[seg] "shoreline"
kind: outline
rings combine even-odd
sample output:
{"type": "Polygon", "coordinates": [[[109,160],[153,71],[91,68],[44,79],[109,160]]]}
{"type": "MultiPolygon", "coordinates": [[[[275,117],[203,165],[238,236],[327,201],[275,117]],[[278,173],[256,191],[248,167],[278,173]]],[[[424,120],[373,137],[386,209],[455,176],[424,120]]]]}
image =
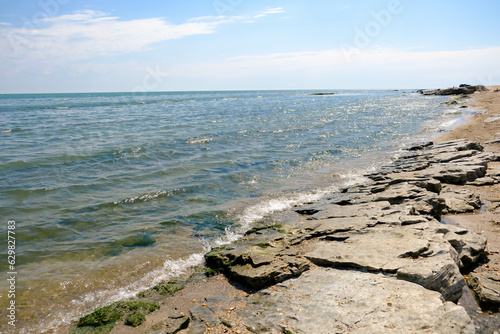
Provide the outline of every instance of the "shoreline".
{"type": "MultiPolygon", "coordinates": [[[[256,291],[267,291],[260,289],[256,290],[241,286],[233,281],[229,281],[225,276],[219,275],[208,278],[201,278],[204,272],[200,272],[195,280],[186,282],[184,289],[178,292],[173,296],[165,297],[154,296],[150,298],[161,303],[162,309],[150,314],[144,324],[137,328],[128,327],[119,322],[112,331],[112,333],[143,333],[146,329],[155,330],[160,330],[189,316],[191,320],[190,328],[178,331],[178,333],[190,333],[200,321],[195,321],[207,317],[211,317],[210,333],[223,333],[227,332],[244,333],[251,333],[249,324],[244,321],[247,307],[256,300],[251,299],[258,297],[262,294],[256,291]],[[207,315],[204,309],[210,309],[213,315],[207,315]],[[227,297],[221,299],[220,294],[227,297]],[[231,324],[230,330],[227,324],[231,324]],[[197,315],[198,310],[201,314],[197,315]]],[[[251,245],[260,244],[256,240],[264,235],[264,241],[260,242],[262,249],[275,248],[273,243],[269,244],[268,237],[274,242],[284,231],[286,235],[296,235],[300,229],[304,231],[304,227],[293,226],[289,227],[278,226],[273,228],[264,228],[260,231],[255,229],[246,235],[251,238],[251,245]]],[[[321,261],[315,263],[294,263],[295,267],[289,263],[284,267],[282,271],[290,271],[293,275],[287,278],[300,277],[293,273],[294,268],[304,273],[322,271],[316,268],[321,261]]],[[[473,120],[472,120],[437,138],[436,142],[441,143],[451,139],[446,138],[457,130],[459,136],[462,132],[467,134],[471,133],[470,124],[473,120]]],[[[303,255],[314,248],[309,239],[301,243],[303,255]]],[[[272,284],[269,293],[279,294],[280,284],[272,284]]],[[[500,152],[494,147],[489,147],[497,144],[485,145],[485,152],[500,152]]],[[[484,114],[477,114],[471,118],[478,118],[482,123],[488,115],[484,114]]],[[[209,321],[201,321],[202,325],[208,328],[209,321]]],[[[331,238],[341,240],[346,236],[334,236],[331,238]]],[[[273,259],[261,259],[263,264],[273,259]]],[[[473,97],[476,102],[476,94],[488,94],[486,93],[476,93],[473,97]]],[[[495,138],[485,138],[485,142],[495,138]]],[[[285,280],[284,287],[288,282],[293,280],[285,280]]],[[[489,115],[495,112],[490,110],[489,115]]],[[[480,136],[484,136],[483,130],[480,136]]],[[[286,289],[290,290],[290,285],[286,289]]],[[[476,106],[477,102],[472,105],[476,106]]]]}

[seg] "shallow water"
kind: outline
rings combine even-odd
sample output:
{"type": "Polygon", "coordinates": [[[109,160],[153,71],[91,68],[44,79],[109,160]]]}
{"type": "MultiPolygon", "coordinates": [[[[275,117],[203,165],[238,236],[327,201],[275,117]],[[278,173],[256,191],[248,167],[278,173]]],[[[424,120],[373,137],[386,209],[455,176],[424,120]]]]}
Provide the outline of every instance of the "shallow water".
{"type": "MultiPolygon", "coordinates": [[[[337,91],[337,95],[311,96],[309,91],[239,91],[235,92],[194,92],[133,94],[126,93],[90,94],[0,95],[0,197],[3,219],[1,237],[7,250],[7,220],[16,220],[16,294],[18,331],[39,333],[74,319],[97,306],[131,296],[168,278],[179,275],[202,262],[204,253],[212,246],[231,242],[264,217],[319,198],[342,187],[362,180],[362,175],[396,155],[400,149],[433,136],[439,131],[452,127],[465,115],[459,110],[438,104],[447,98],[427,96],[401,91],[337,91]]],[[[0,317],[5,317],[7,283],[3,281],[0,285],[2,295],[0,317]]],[[[7,261],[0,261],[0,272],[8,273],[7,261]]],[[[7,330],[4,323],[0,323],[0,330],[7,330]]]]}

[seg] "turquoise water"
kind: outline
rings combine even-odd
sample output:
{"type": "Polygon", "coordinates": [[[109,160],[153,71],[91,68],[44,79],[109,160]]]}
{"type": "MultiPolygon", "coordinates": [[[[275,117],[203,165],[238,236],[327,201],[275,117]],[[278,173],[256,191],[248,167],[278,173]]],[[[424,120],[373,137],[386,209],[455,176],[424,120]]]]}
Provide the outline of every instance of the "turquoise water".
{"type": "MultiPolygon", "coordinates": [[[[433,136],[438,131],[452,126],[461,115],[458,110],[438,104],[447,98],[422,96],[409,91],[336,91],[337,95],[312,96],[310,91],[265,91],[144,93],[13,95],[0,95],[0,198],[3,223],[0,232],[3,248],[7,249],[7,220],[16,220],[17,303],[24,305],[18,312],[19,326],[26,332],[41,332],[69,321],[89,310],[110,301],[131,296],[165,279],[178,275],[202,261],[202,256],[211,246],[231,242],[259,220],[298,204],[316,199],[347,184],[359,181],[363,173],[385,162],[402,148],[433,136]]],[[[2,281],[2,303],[6,303],[7,284],[2,281]]],[[[9,272],[6,259],[0,262],[0,272],[9,272]]]]}

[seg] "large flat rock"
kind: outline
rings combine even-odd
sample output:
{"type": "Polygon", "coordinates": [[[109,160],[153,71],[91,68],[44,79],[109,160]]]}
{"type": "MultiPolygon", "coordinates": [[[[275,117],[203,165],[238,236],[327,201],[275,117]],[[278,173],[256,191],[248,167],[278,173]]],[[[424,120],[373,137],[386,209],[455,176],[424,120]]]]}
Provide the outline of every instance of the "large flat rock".
{"type": "Polygon", "coordinates": [[[453,303],[444,301],[439,293],[428,290],[418,285],[380,274],[374,274],[351,270],[323,269],[308,271],[299,278],[288,281],[254,296],[252,301],[242,315],[247,319],[248,326],[256,333],[313,333],[317,334],[344,333],[402,333],[440,333],[445,334],[474,333],[475,329],[465,310],[453,303]]]}
{"type": "Polygon", "coordinates": [[[312,246],[313,250],[305,254],[305,257],[315,264],[321,266],[340,268],[354,268],[389,274],[395,274],[399,278],[417,283],[429,289],[440,292],[446,300],[457,301],[461,296],[465,282],[459,270],[459,255],[450,243],[445,240],[446,234],[435,233],[428,223],[421,222],[409,227],[384,227],[374,228],[361,232],[343,233],[341,238],[332,238],[333,241],[317,241],[312,246]]]}

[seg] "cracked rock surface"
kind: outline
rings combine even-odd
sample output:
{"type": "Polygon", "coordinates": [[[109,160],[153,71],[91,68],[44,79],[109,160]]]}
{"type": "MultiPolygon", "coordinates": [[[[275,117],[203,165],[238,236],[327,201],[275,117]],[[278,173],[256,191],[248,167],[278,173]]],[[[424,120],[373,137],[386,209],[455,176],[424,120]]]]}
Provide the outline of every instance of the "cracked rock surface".
{"type": "MultiPolygon", "coordinates": [[[[231,279],[257,292],[251,298],[254,302],[239,314],[255,333],[385,333],[389,331],[397,333],[474,333],[474,326],[463,308],[454,304],[461,296],[466,282],[460,271],[474,264],[485,251],[486,239],[470,231],[440,222],[442,214],[472,212],[481,206],[480,198],[469,190],[450,188],[448,184],[470,184],[476,186],[498,182],[498,175],[486,175],[488,163],[499,160],[495,155],[484,153],[480,144],[464,140],[456,140],[435,145],[430,143],[413,148],[394,162],[367,176],[372,181],[330,195],[319,201],[295,208],[305,218],[299,223],[286,227],[284,232],[273,228],[254,231],[235,244],[216,249],[206,255],[207,265],[222,271],[231,279]]],[[[479,279],[471,278],[479,287],[492,282],[481,283],[479,279]]]]}

